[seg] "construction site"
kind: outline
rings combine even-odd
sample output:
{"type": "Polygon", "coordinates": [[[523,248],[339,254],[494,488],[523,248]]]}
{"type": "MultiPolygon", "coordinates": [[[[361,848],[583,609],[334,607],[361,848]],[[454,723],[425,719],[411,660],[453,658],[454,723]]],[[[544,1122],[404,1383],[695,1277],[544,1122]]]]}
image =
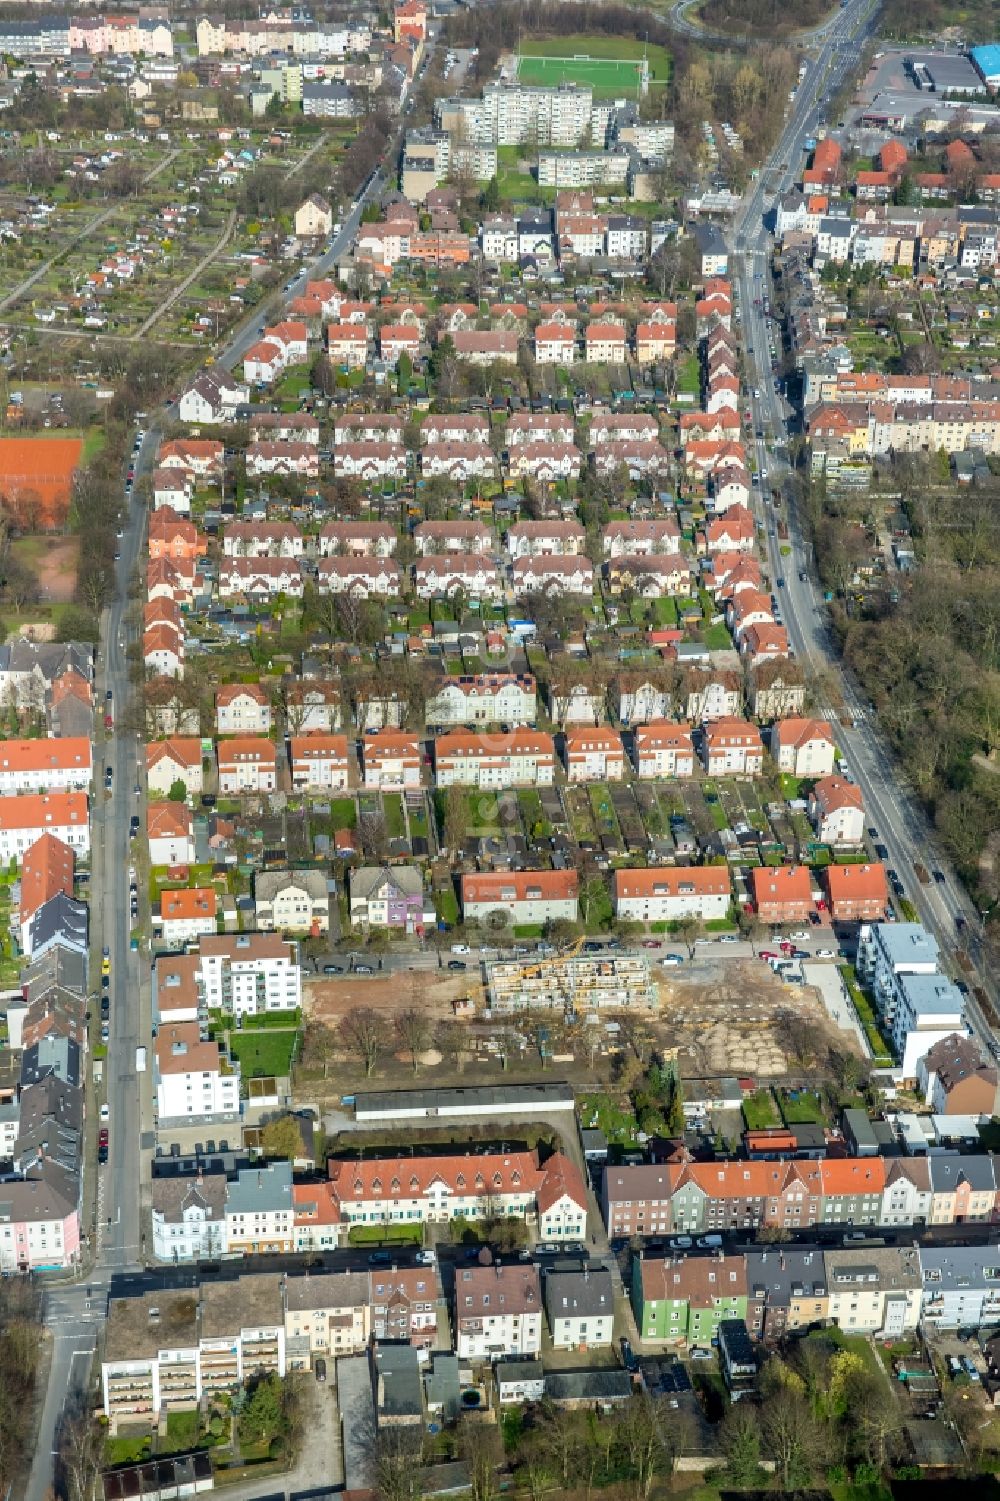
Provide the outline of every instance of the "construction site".
{"type": "Polygon", "coordinates": [[[654,1010],[658,1005],[657,988],[651,974],[649,962],[644,956],[612,953],[590,954],[581,953],[579,944],[563,954],[544,959],[491,961],[486,964],[486,1005],[490,1015],[508,1015],[522,1011],[541,1009],[560,1012],[568,1021],[592,1011],[623,1010],[654,1010]]]}

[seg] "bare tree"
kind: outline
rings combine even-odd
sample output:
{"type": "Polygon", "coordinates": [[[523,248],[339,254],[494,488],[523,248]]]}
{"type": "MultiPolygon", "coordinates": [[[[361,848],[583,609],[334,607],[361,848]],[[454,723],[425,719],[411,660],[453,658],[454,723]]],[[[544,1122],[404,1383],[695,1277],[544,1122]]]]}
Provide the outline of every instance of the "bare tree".
{"type": "Polygon", "coordinates": [[[495,1427],[478,1422],[470,1416],[462,1419],[459,1428],[459,1450],[469,1469],[469,1487],[473,1501],[495,1501],[499,1494],[497,1469],[502,1457],[498,1431],[495,1427]]]}
{"type": "Polygon", "coordinates": [[[103,1436],[82,1403],[78,1402],[70,1407],[59,1432],[58,1475],[62,1483],[58,1487],[69,1501],[94,1501],[103,1453],[103,1436]]]}
{"type": "Polygon", "coordinates": [[[375,1071],[379,1058],[385,1049],[388,1040],[384,1019],[370,1007],[360,1006],[351,1009],[343,1019],[341,1030],[343,1041],[352,1053],[357,1055],[364,1069],[366,1077],[371,1077],[375,1071]]]}
{"type": "Polygon", "coordinates": [[[400,1044],[410,1056],[413,1072],[418,1073],[421,1054],[428,1048],[431,1036],[430,1022],[425,1012],[416,1007],[408,1007],[397,1016],[395,1022],[396,1034],[400,1044]]]}

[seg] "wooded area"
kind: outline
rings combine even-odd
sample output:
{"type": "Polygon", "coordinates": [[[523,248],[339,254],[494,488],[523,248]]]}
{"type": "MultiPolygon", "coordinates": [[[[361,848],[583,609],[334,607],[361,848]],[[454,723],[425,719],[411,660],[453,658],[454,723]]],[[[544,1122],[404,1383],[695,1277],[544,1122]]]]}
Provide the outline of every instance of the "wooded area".
{"type": "MultiPolygon", "coordinates": [[[[1000,479],[967,488],[954,483],[946,455],[909,455],[895,460],[890,481],[901,491],[917,545],[917,568],[909,575],[894,575],[881,592],[866,594],[864,606],[850,613],[840,601],[833,605],[833,623],[846,659],[875,705],[880,723],[982,911],[1000,899],[1000,595],[995,587],[1000,558],[1000,479]]],[[[864,522],[875,506],[868,497],[825,499],[814,494],[810,502],[817,562],[823,583],[841,592],[862,550],[868,550],[864,522]]]]}

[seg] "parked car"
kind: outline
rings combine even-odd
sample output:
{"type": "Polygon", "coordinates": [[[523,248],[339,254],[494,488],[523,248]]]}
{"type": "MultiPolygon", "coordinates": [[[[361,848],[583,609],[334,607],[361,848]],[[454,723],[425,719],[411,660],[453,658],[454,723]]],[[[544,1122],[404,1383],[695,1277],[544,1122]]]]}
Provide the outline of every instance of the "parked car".
{"type": "Polygon", "coordinates": [[[327,1379],[327,1371],[326,1362],[323,1357],[317,1357],[314,1366],[314,1372],[316,1381],[321,1384],[325,1383],[327,1379]]]}
{"type": "Polygon", "coordinates": [[[631,1373],[636,1373],[639,1369],[639,1363],[628,1338],[622,1337],[620,1341],[620,1346],[623,1364],[626,1370],[631,1373]]]}
{"type": "Polygon", "coordinates": [[[693,1347],[690,1352],[690,1358],[694,1361],[711,1361],[715,1358],[712,1350],[701,1347],[693,1347]]]}
{"type": "Polygon", "coordinates": [[[436,1260],[435,1253],[431,1250],[427,1249],[425,1250],[419,1250],[416,1254],[416,1262],[420,1265],[434,1265],[436,1260]]]}
{"type": "Polygon", "coordinates": [[[448,960],[447,969],[454,972],[463,972],[467,970],[467,965],[464,961],[456,959],[448,960]]]}
{"type": "Polygon", "coordinates": [[[378,1250],[371,1253],[368,1257],[368,1265],[372,1267],[383,1267],[391,1265],[391,1257],[389,1252],[384,1250],[378,1250]]]}

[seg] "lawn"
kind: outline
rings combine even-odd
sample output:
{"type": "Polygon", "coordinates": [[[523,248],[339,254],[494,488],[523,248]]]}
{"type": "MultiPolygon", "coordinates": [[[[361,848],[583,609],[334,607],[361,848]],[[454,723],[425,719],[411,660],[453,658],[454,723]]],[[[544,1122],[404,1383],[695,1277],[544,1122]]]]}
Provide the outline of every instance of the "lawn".
{"type": "Polygon", "coordinates": [[[687,394],[696,396],[700,393],[701,373],[699,361],[696,355],[692,354],[685,357],[678,366],[676,378],[676,389],[679,394],[687,394]]]}
{"type": "Polygon", "coordinates": [[[747,1129],[753,1131],[780,1126],[780,1121],[771,1090],[762,1088],[743,1099],[742,1110],[747,1129]]]}
{"type": "Polygon", "coordinates": [[[803,1124],[820,1124],[823,1120],[823,1111],[818,1095],[810,1090],[781,1091],[780,1098],[780,1107],[786,1125],[803,1124]]]}
{"type": "Polygon", "coordinates": [[[439,920],[451,927],[456,926],[459,921],[459,911],[457,898],[454,890],[448,888],[435,893],[435,905],[439,920]]]}
{"type": "Polygon", "coordinates": [[[387,836],[391,839],[406,838],[406,824],[402,796],[398,794],[383,794],[383,807],[385,819],[387,836]]]}
{"type": "Polygon", "coordinates": [[[631,1110],[622,1108],[606,1094],[584,1095],[579,1101],[578,1116],[582,1128],[597,1128],[602,1131],[610,1144],[633,1145],[637,1137],[638,1127],[636,1119],[631,1110]]]}
{"type": "Polygon", "coordinates": [[[355,830],[357,819],[357,810],[355,800],[351,798],[332,799],[330,806],[331,810],[330,814],[333,831],[344,830],[355,830]]]}
{"type": "Polygon", "coordinates": [[[243,1078],[258,1077],[285,1076],[289,1074],[298,1034],[295,1030],[259,1032],[231,1030],[230,1035],[230,1050],[234,1058],[240,1062],[243,1078]]]}
{"type": "Polygon", "coordinates": [[[166,1443],[161,1442],[158,1446],[158,1453],[187,1453],[197,1447],[200,1434],[200,1423],[198,1411],[168,1413],[166,1443]]]}
{"type": "Polygon", "coordinates": [[[724,623],[718,622],[714,624],[703,626],[700,633],[703,644],[709,650],[721,651],[729,649],[732,645],[732,640],[729,631],[724,623]]]}
{"type": "Polygon", "coordinates": [[[873,1055],[873,1062],[879,1064],[892,1059],[891,1049],[880,1031],[872,1005],[860,987],[853,967],[847,963],[837,967],[857,1012],[873,1055]]]}
{"type": "Polygon", "coordinates": [[[353,1245],[408,1244],[421,1245],[423,1240],[423,1231],[420,1225],[389,1224],[385,1225],[354,1225],[349,1228],[349,1243],[353,1245]]]}

